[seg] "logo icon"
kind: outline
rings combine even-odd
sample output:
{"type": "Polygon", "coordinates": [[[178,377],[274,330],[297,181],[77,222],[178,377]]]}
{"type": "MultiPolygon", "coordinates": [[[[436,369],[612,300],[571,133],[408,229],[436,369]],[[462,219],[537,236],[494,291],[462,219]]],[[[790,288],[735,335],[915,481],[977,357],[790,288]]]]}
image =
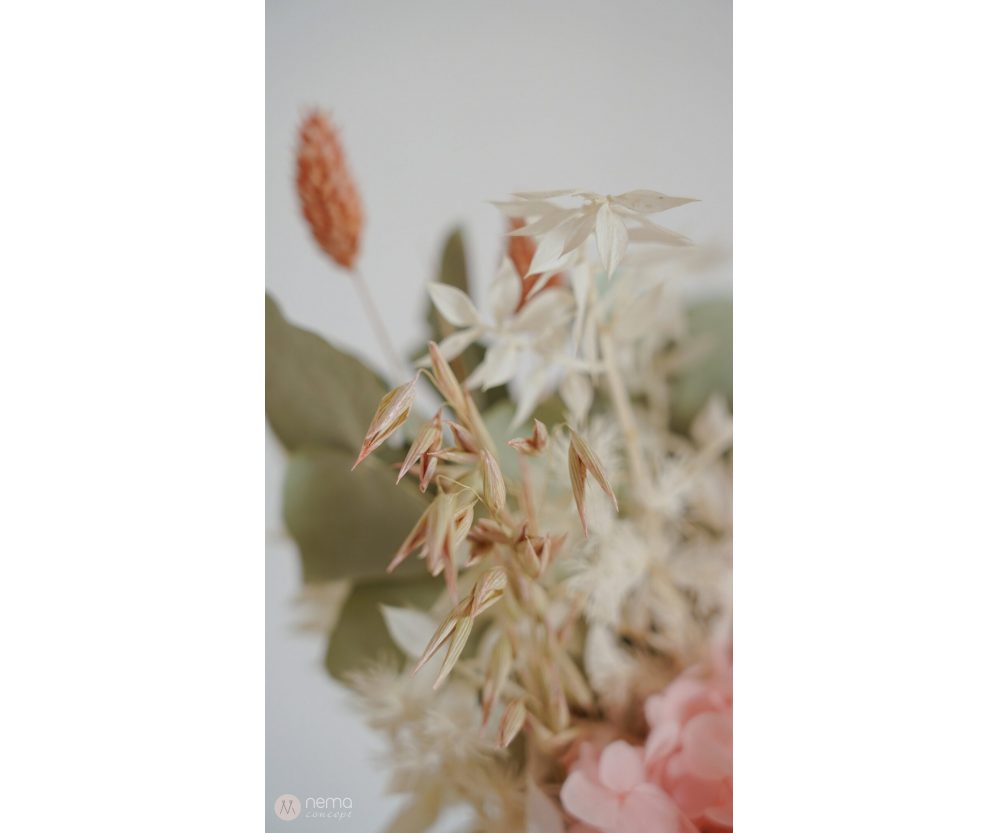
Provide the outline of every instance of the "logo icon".
{"type": "Polygon", "coordinates": [[[283,820],[290,821],[296,819],[300,815],[301,809],[301,804],[299,799],[295,795],[289,794],[284,794],[279,796],[275,803],[274,808],[276,815],[283,820]]]}

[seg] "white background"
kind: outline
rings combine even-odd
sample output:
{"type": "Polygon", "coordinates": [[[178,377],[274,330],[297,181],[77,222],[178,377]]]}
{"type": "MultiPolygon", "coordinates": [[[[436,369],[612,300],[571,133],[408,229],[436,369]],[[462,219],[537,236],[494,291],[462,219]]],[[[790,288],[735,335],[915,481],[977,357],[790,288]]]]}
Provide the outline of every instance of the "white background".
{"type": "MultiPolygon", "coordinates": [[[[867,0],[822,7],[793,2],[740,4],[736,19],[735,96],[737,483],[737,811],[741,831],[968,830],[992,824],[1000,693],[995,670],[997,435],[996,367],[998,134],[993,111],[997,23],[984,3],[905,4],[867,0]]],[[[0,339],[4,376],[4,573],[0,586],[5,824],[13,830],[44,830],[91,823],[110,830],[259,829],[265,816],[261,413],[263,406],[264,195],[262,185],[264,9],[243,3],[173,3],[168,10],[129,3],[49,3],[4,7],[0,44],[6,123],[0,164],[5,316],[0,339]]],[[[544,46],[576,67],[594,56],[577,49],[570,20],[563,37],[544,46]]],[[[621,87],[630,90],[639,76],[624,66],[621,87]]],[[[400,12],[384,3],[386,30],[400,12]]]]}
{"type": "MultiPolygon", "coordinates": [[[[427,281],[434,277],[441,242],[454,223],[466,227],[475,283],[484,288],[500,256],[504,223],[489,201],[515,190],[573,186],[613,193],[644,187],[702,200],[657,219],[725,253],[705,279],[714,291],[729,291],[732,221],[732,70],[731,7],[721,0],[607,3],[570,1],[481,5],[429,2],[391,5],[367,2],[320,4],[305,0],[283,0],[268,5],[267,36],[266,284],[291,319],[385,367],[351,284],[313,243],[300,212],[294,187],[294,152],[297,127],[307,107],[322,106],[339,126],[367,211],[360,264],[401,352],[421,344],[427,281]]],[[[267,736],[268,794],[352,796],[354,811],[336,829],[377,832],[394,815],[397,802],[381,798],[388,772],[371,762],[381,739],[363,728],[338,687],[323,672],[324,639],[295,631],[299,568],[294,546],[272,533],[267,557],[268,641],[267,736]]],[[[267,464],[268,526],[279,531],[283,452],[269,434],[267,464]]],[[[330,821],[300,819],[303,829],[328,830],[330,821]]]]}

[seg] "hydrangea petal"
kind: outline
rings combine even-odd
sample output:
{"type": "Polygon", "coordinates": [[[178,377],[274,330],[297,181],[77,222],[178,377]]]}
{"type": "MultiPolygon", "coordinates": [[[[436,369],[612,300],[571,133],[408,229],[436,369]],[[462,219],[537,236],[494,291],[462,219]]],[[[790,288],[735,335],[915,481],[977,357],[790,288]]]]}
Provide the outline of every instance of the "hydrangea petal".
{"type": "Polygon", "coordinates": [[[601,785],[590,780],[581,771],[573,771],[568,777],[560,790],[560,799],[566,811],[583,821],[600,828],[613,828],[618,816],[618,800],[616,795],[601,785]]]}
{"type": "Polygon", "coordinates": [[[671,753],[677,745],[680,738],[680,724],[675,721],[662,721],[653,728],[646,741],[646,762],[654,761],[671,753]]]}
{"type": "Polygon", "coordinates": [[[622,804],[618,820],[614,829],[616,833],[697,833],[697,828],[680,811],[672,800],[659,788],[650,784],[640,784],[627,795],[622,804]]]}
{"type": "Polygon", "coordinates": [[[684,725],[682,732],[682,745],[681,758],[684,768],[693,775],[707,779],[717,779],[729,776],[732,772],[732,715],[716,712],[707,712],[695,716],[684,725]]]}
{"type": "Polygon", "coordinates": [[[671,796],[686,815],[691,818],[699,818],[707,814],[710,810],[719,814],[724,814],[727,803],[730,809],[729,813],[731,819],[732,791],[725,782],[688,776],[670,781],[669,790],[671,796]]]}
{"type": "Polygon", "coordinates": [[[601,754],[598,772],[600,782],[606,787],[616,792],[621,793],[632,789],[642,781],[644,776],[644,768],[642,754],[638,749],[621,740],[617,740],[608,745],[601,754]]]}
{"type": "Polygon", "coordinates": [[[683,722],[697,712],[711,707],[712,703],[711,694],[704,682],[692,676],[681,676],[672,683],[663,694],[650,697],[646,704],[646,717],[648,722],[654,726],[663,721],[683,722]]]}

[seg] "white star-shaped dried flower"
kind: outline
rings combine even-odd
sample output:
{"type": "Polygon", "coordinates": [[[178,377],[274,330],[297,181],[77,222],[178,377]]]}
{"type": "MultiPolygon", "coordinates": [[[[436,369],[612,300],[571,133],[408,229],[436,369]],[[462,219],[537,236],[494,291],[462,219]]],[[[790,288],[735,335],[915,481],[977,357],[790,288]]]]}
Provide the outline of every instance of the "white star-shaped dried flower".
{"type": "Polygon", "coordinates": [[[669,196],[652,190],[640,189],[616,195],[603,195],[586,191],[569,189],[552,191],[513,193],[514,200],[494,203],[506,216],[531,221],[510,234],[538,237],[538,247],[529,269],[529,274],[551,273],[564,268],[572,262],[574,254],[593,233],[604,270],[609,278],[613,276],[626,251],[629,242],[647,242],[671,245],[688,245],[691,241],[685,236],[655,224],[647,216],[697,201],[691,198],[669,196]],[[562,196],[583,199],[583,205],[565,207],[550,201],[562,196]]]}
{"type": "Polygon", "coordinates": [[[509,258],[505,258],[490,288],[491,320],[482,314],[465,292],[444,283],[430,283],[429,290],[431,300],[441,315],[457,329],[440,343],[439,351],[448,362],[461,354],[470,344],[484,337],[490,336],[493,342],[487,350],[483,361],[467,379],[466,386],[488,389],[508,382],[517,372],[521,352],[530,349],[543,354],[553,350],[565,341],[565,329],[572,317],[574,304],[571,293],[562,288],[550,288],[532,297],[521,309],[517,309],[521,291],[521,279],[509,258]]]}

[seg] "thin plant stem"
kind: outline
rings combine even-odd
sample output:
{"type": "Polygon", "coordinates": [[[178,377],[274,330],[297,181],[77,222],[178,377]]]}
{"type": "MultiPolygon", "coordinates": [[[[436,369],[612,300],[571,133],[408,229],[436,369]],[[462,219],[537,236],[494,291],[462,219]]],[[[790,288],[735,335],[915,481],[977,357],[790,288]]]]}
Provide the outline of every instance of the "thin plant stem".
{"type": "Polygon", "coordinates": [[[643,503],[651,483],[640,448],[637,424],[632,405],[618,366],[613,339],[607,330],[602,329],[599,336],[601,353],[604,360],[605,372],[614,408],[622,429],[632,488],[639,503],[643,503]]]}
{"type": "Polygon", "coordinates": [[[522,483],[522,496],[523,508],[528,524],[528,530],[530,534],[537,534],[537,519],[535,511],[531,469],[524,454],[518,453],[518,460],[522,483]]]}
{"type": "Polygon", "coordinates": [[[385,357],[401,380],[406,378],[410,375],[410,371],[397,352],[387,329],[383,321],[365,280],[359,271],[351,268],[349,275],[359,295],[368,320],[385,357]]]}

